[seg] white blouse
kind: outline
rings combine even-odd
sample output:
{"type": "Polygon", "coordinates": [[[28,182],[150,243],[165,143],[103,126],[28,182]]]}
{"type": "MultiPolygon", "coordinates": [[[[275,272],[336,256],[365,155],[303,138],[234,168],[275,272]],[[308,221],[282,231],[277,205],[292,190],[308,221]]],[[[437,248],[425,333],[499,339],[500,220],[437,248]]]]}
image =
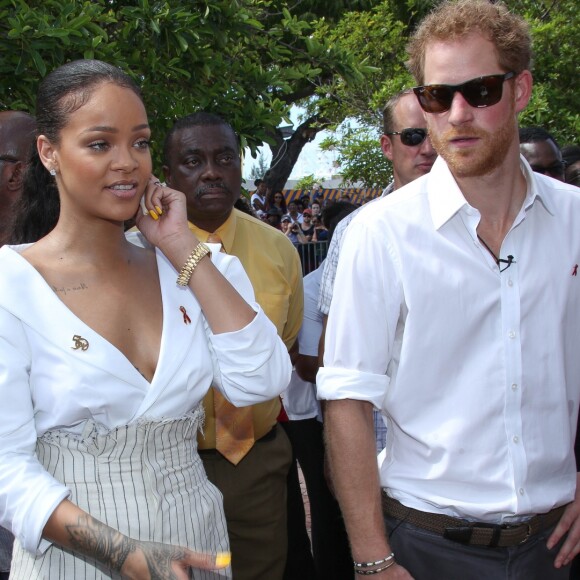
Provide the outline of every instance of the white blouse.
{"type": "MultiPolygon", "coordinates": [[[[89,420],[110,429],[143,418],[152,419],[180,417],[194,408],[213,384],[234,404],[240,406],[255,404],[276,397],[289,383],[291,368],[288,354],[273,325],[256,303],[250,282],[237,258],[212,251],[212,262],[258,314],[244,329],[216,335],[212,333],[193,293],[175,284],[177,272],[160,250],[156,251],[163,306],[163,324],[159,360],[150,384],[120,351],[88,326],[67,308],[36,269],[19,254],[29,245],[0,248],[0,524],[12,530],[26,549],[37,552],[45,523],[60,502],[69,496],[69,490],[45,471],[35,456],[36,439],[52,428],[80,434],[89,420]],[[88,348],[74,348],[79,342],[88,348]]],[[[135,243],[142,245],[138,234],[128,236],[135,243]]]]}

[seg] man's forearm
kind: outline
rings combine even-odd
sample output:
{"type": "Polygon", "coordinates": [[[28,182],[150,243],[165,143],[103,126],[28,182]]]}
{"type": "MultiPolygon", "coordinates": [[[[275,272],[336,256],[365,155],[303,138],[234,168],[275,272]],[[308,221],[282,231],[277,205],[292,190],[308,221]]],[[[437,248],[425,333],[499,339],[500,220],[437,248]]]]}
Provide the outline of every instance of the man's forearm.
{"type": "Polygon", "coordinates": [[[341,507],[351,545],[354,559],[360,562],[369,562],[378,560],[391,553],[386,536],[381,503],[381,492],[377,464],[372,412],[372,405],[365,401],[348,400],[326,401],[325,428],[327,446],[333,483],[341,507]]]}

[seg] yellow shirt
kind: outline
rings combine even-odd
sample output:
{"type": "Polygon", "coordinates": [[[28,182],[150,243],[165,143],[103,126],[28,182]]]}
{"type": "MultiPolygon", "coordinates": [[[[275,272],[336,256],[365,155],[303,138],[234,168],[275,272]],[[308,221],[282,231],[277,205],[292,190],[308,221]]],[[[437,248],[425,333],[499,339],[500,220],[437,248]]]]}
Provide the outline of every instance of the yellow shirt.
{"type": "MultiPolygon", "coordinates": [[[[301,265],[297,251],[287,237],[271,226],[234,208],[228,219],[214,232],[205,232],[190,222],[190,228],[201,242],[206,242],[210,233],[218,235],[226,252],[239,258],[253,286],[257,301],[266,314],[275,325],[281,338],[289,350],[294,343],[302,324],[304,300],[301,265]]],[[[280,399],[276,399],[253,406],[254,434],[257,440],[270,431],[274,425],[281,408],[280,399]]],[[[215,449],[215,423],[213,397],[213,392],[211,388],[204,399],[205,415],[204,434],[197,437],[200,449],[215,449]]]]}

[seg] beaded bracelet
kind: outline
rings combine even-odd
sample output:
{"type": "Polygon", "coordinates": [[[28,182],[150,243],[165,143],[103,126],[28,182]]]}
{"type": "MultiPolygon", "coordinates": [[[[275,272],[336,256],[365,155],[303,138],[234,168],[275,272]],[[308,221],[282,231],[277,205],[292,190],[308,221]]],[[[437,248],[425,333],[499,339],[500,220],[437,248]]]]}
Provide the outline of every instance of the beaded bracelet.
{"type": "Polygon", "coordinates": [[[197,266],[203,257],[211,253],[211,251],[208,246],[200,242],[190,254],[182,268],[177,279],[177,284],[180,286],[187,286],[194,270],[197,266]]]}
{"type": "Polygon", "coordinates": [[[367,568],[373,566],[377,566],[381,564],[385,563],[393,559],[394,558],[394,554],[392,551],[391,554],[384,558],[376,561],[374,562],[358,562],[354,561],[353,564],[355,568],[367,568]]]}
{"type": "Polygon", "coordinates": [[[355,569],[355,573],[361,575],[372,575],[377,574],[387,569],[396,563],[393,559],[389,563],[382,567],[371,570],[369,570],[355,569]]]}

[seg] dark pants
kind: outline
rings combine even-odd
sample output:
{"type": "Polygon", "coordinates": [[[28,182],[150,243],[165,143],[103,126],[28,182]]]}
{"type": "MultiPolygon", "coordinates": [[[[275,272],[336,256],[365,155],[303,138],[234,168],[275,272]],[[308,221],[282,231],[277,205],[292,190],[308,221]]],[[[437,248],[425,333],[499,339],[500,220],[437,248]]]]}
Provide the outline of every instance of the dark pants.
{"type": "MultiPolygon", "coordinates": [[[[339,505],[329,489],[324,472],[324,445],[322,424],[315,419],[299,420],[283,424],[292,444],[294,454],[300,465],[305,481],[310,505],[312,548],[316,573],[315,578],[319,580],[353,580],[353,564],[347,537],[339,505]]],[[[309,580],[308,571],[312,568],[300,569],[294,564],[290,552],[285,576],[285,580],[309,580]]],[[[305,528],[303,509],[302,513],[288,523],[294,523],[294,529],[289,528],[289,535],[299,535],[305,528]]]]}
{"type": "Polygon", "coordinates": [[[12,551],[13,541],[14,538],[10,532],[4,528],[0,526],[0,580],[7,580],[9,575],[10,564],[12,551]]]}
{"type": "Polygon", "coordinates": [[[512,547],[498,548],[465,545],[446,539],[441,536],[387,516],[385,520],[389,534],[389,541],[398,563],[405,567],[415,580],[568,580],[570,567],[556,569],[553,564],[562,542],[551,550],[547,550],[546,543],[555,526],[533,536],[524,544],[512,547]]]}
{"type": "Polygon", "coordinates": [[[310,539],[306,527],[306,516],[301,488],[299,479],[297,462],[295,456],[293,458],[287,481],[287,519],[288,541],[288,552],[283,580],[317,580],[317,576],[314,561],[310,539]]]}
{"type": "Polygon", "coordinates": [[[208,477],[222,492],[232,558],[233,579],[238,580],[282,580],[287,552],[286,493],[287,476],[291,460],[291,447],[284,430],[276,426],[272,437],[268,436],[258,441],[236,467],[217,452],[200,452],[208,477]]]}

